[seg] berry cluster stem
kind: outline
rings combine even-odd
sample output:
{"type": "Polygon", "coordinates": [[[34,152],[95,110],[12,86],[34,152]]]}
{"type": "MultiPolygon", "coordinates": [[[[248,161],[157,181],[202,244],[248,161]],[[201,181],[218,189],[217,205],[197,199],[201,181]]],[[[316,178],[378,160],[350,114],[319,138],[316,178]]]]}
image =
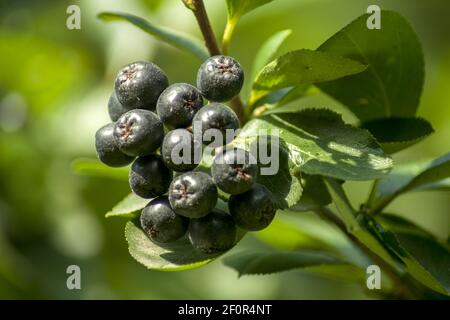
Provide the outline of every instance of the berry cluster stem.
{"type": "MultiPolygon", "coordinates": [[[[218,55],[222,54],[215,35],[210,23],[203,0],[182,0],[186,7],[192,11],[196,19],[201,31],[207,48],[211,56],[218,55]]],[[[244,105],[239,95],[232,99],[230,103],[232,108],[236,113],[242,125],[246,123],[246,118],[244,110],[244,105]]]]}

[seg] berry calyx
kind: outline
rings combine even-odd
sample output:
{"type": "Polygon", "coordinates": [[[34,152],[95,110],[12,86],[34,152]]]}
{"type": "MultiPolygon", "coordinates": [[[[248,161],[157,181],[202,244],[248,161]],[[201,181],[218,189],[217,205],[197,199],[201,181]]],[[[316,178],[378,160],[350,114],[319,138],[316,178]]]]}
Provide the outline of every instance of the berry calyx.
{"type": "Polygon", "coordinates": [[[218,198],[218,193],[217,188],[212,179],[209,175],[203,172],[188,172],[174,178],[169,188],[169,200],[171,205],[175,212],[186,217],[193,218],[199,218],[204,216],[210,212],[216,205],[218,198]]]}
{"type": "Polygon", "coordinates": [[[242,68],[238,62],[230,56],[218,55],[209,58],[202,64],[198,72],[197,79],[197,86],[205,98],[209,100],[209,101],[222,102],[230,100],[239,93],[242,88],[244,81],[244,73],[242,68]]]}
{"type": "Polygon", "coordinates": [[[143,156],[155,152],[160,146],[164,136],[164,129],[162,123],[156,114],[150,111],[142,109],[135,109],[127,112],[121,116],[115,124],[114,135],[119,149],[124,153],[131,156],[143,156]]]}

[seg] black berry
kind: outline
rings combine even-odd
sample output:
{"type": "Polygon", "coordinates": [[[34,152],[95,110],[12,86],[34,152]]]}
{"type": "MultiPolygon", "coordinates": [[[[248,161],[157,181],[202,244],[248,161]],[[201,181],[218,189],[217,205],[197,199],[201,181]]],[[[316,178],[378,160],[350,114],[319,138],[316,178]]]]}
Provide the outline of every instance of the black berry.
{"type": "Polygon", "coordinates": [[[142,228],[149,237],[152,240],[156,242],[165,243],[174,241],[186,234],[189,224],[189,219],[176,214],[171,207],[167,197],[159,197],[154,199],[142,210],[140,218],[142,228]]]}
{"type": "Polygon", "coordinates": [[[158,100],[156,109],[157,113],[164,124],[169,128],[182,128],[190,126],[195,113],[203,106],[203,99],[199,91],[194,87],[188,84],[182,83],[178,83],[170,86],[164,90],[158,100]]]}
{"type": "Polygon", "coordinates": [[[216,205],[218,198],[218,193],[217,188],[213,182],[212,178],[208,174],[201,172],[188,172],[174,178],[169,188],[169,200],[172,207],[176,213],[191,218],[199,218],[204,216],[210,212],[216,205]]]}
{"type": "Polygon", "coordinates": [[[135,158],[124,154],[120,151],[116,142],[113,135],[114,129],[114,123],[111,123],[104,126],[97,131],[95,135],[95,145],[98,157],[100,161],[109,166],[114,167],[119,167],[127,165],[132,162],[135,158]]]}
{"type": "Polygon", "coordinates": [[[163,90],[167,88],[169,84],[167,77],[163,71],[154,63],[140,61],[129,64],[120,70],[115,81],[115,92],[120,103],[125,107],[131,109],[138,108],[143,109],[154,110],[158,99],[163,90]]]}
{"type": "Polygon", "coordinates": [[[223,138],[223,141],[215,141],[215,143],[226,144],[232,141],[240,126],[239,120],[235,112],[227,106],[219,103],[211,103],[199,110],[194,117],[193,122],[194,133],[199,130],[198,127],[201,126],[201,133],[203,138],[203,142],[209,142],[215,139],[209,139],[205,137],[209,135],[221,134],[223,138]]]}
{"type": "Polygon", "coordinates": [[[130,110],[130,109],[123,106],[118,100],[114,92],[110,97],[108,101],[108,112],[111,119],[114,122],[118,120],[120,116],[130,110]]]}
{"type": "Polygon", "coordinates": [[[266,228],[272,221],[276,213],[276,209],[271,198],[271,192],[265,187],[261,185],[254,185],[250,190],[244,193],[231,196],[228,205],[230,213],[234,220],[237,226],[249,231],[257,231],[266,228]]]}
{"type": "Polygon", "coordinates": [[[231,100],[234,96],[238,95],[243,85],[244,79],[244,73],[239,63],[234,59],[228,56],[218,55],[209,58],[202,64],[198,72],[197,79],[197,86],[205,98],[211,101],[221,102],[231,100]]]}
{"type": "Polygon", "coordinates": [[[218,188],[229,194],[239,194],[248,191],[255,182],[258,174],[258,167],[256,163],[256,159],[248,152],[242,149],[236,148],[228,148],[224,152],[217,154],[211,167],[213,179],[218,188]]]}
{"type": "Polygon", "coordinates": [[[230,215],[218,210],[214,210],[204,217],[197,219],[192,219],[189,228],[189,238],[191,243],[196,250],[209,254],[224,252],[234,246],[236,239],[236,227],[230,215]]]}
{"type": "Polygon", "coordinates": [[[164,129],[162,123],[156,114],[150,111],[141,109],[135,109],[127,112],[121,116],[115,124],[114,135],[120,150],[124,153],[131,156],[140,156],[147,155],[157,150],[161,145],[164,135],[164,129]]]}
{"type": "Polygon", "coordinates": [[[190,171],[196,168],[200,159],[195,159],[196,150],[201,158],[200,143],[194,140],[194,135],[186,129],[175,129],[166,134],[162,143],[161,152],[162,158],[166,166],[171,169],[178,172],[183,172],[190,171]]]}
{"type": "Polygon", "coordinates": [[[159,156],[155,155],[149,155],[147,156],[139,157],[133,162],[129,177],[129,183],[132,190],[135,194],[143,198],[153,198],[157,196],[160,196],[167,192],[173,176],[172,171],[166,167],[159,156]]]}

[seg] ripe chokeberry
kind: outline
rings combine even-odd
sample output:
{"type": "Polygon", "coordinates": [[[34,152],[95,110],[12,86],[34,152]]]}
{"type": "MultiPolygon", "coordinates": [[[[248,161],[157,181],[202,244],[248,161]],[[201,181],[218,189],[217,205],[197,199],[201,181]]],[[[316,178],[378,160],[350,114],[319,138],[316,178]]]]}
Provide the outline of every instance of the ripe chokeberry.
{"type": "Polygon", "coordinates": [[[188,172],[174,178],[169,188],[169,200],[171,205],[175,212],[186,217],[193,218],[199,218],[204,216],[210,212],[216,205],[218,198],[218,190],[211,177],[207,174],[203,172],[188,172]]]}
{"type": "Polygon", "coordinates": [[[149,237],[153,241],[161,243],[165,243],[174,241],[180,238],[186,234],[189,224],[189,219],[175,213],[171,207],[167,197],[162,196],[154,199],[142,210],[140,218],[141,226],[144,231],[149,237]]]}
{"type": "Polygon", "coordinates": [[[184,83],[178,83],[170,86],[164,90],[158,100],[156,110],[158,115],[164,124],[170,129],[177,128],[184,128],[190,126],[195,113],[203,106],[203,98],[200,92],[194,86],[184,83]]]}
{"type": "Polygon", "coordinates": [[[214,144],[219,143],[221,146],[224,142],[226,144],[232,141],[237,132],[236,131],[240,126],[239,120],[235,112],[227,106],[219,103],[211,103],[200,109],[194,117],[193,122],[194,135],[200,125],[201,127],[201,133],[203,138],[202,142],[207,142],[212,140],[211,137],[219,133],[221,137],[223,137],[222,141],[214,141],[214,144]]]}
{"type": "Polygon", "coordinates": [[[200,153],[198,159],[195,158],[196,152],[201,153],[200,148],[200,142],[196,141],[192,133],[185,129],[176,129],[167,133],[163,141],[161,151],[162,158],[166,166],[172,170],[179,172],[183,172],[190,171],[196,168],[200,160],[201,155],[200,153]]]}
{"type": "Polygon", "coordinates": [[[258,167],[256,163],[256,159],[248,152],[239,148],[229,148],[218,154],[214,160],[211,169],[213,179],[218,188],[229,194],[239,194],[248,191],[255,182],[258,175],[258,167]]]}
{"type": "Polygon", "coordinates": [[[221,102],[230,100],[239,93],[242,88],[244,81],[244,73],[242,68],[236,60],[229,56],[218,55],[209,58],[202,64],[198,72],[197,79],[197,86],[205,98],[210,101],[221,102]]]}
{"type": "Polygon", "coordinates": [[[142,109],[133,109],[122,115],[115,124],[114,135],[119,149],[124,153],[131,156],[142,156],[147,155],[157,150],[161,145],[164,135],[164,130],[163,125],[158,116],[154,113],[150,111],[142,109]]]}
{"type": "Polygon", "coordinates": [[[131,163],[135,158],[125,154],[120,151],[116,142],[113,134],[114,130],[114,123],[110,123],[102,127],[96,132],[95,137],[95,145],[98,157],[100,161],[109,166],[114,167],[119,167],[127,165],[131,163]]]}
{"type": "Polygon", "coordinates": [[[272,200],[271,192],[265,187],[261,185],[255,185],[248,191],[241,194],[231,196],[228,203],[229,211],[237,226],[249,231],[258,231],[264,229],[272,222],[276,212],[276,208],[272,200]]]}
{"type": "Polygon", "coordinates": [[[110,97],[108,101],[108,111],[110,118],[114,122],[118,120],[120,116],[130,110],[130,109],[125,107],[118,101],[117,97],[114,92],[110,97]]]}
{"type": "Polygon", "coordinates": [[[147,156],[139,157],[133,162],[129,176],[129,183],[132,190],[135,194],[143,198],[153,198],[157,196],[160,196],[167,192],[173,176],[172,171],[166,167],[161,159],[158,155],[149,155],[147,156]]]}
{"type": "Polygon", "coordinates": [[[118,101],[125,107],[131,109],[139,108],[142,109],[154,110],[158,99],[163,90],[167,88],[169,84],[166,74],[155,64],[150,62],[139,61],[127,65],[120,70],[115,81],[115,91],[118,101]]]}
{"type": "Polygon", "coordinates": [[[219,253],[227,250],[234,246],[236,239],[236,226],[231,216],[222,211],[215,209],[207,215],[201,218],[191,220],[188,235],[191,243],[196,250],[209,254],[219,253]]]}

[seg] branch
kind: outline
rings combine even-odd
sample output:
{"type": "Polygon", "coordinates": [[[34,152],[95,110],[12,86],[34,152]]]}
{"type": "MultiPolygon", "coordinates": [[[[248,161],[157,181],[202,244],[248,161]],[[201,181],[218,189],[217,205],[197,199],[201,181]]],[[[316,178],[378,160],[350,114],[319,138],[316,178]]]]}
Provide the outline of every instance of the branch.
{"type": "MultiPolygon", "coordinates": [[[[186,7],[192,11],[196,19],[201,31],[207,48],[211,56],[222,54],[218,44],[218,43],[211,25],[204,5],[203,0],[182,0],[186,7]]],[[[239,95],[234,97],[230,102],[232,108],[236,113],[242,125],[244,125],[246,121],[244,110],[244,105],[239,95]]]]}
{"type": "Polygon", "coordinates": [[[333,211],[325,207],[322,207],[314,210],[317,215],[323,219],[330,222],[339,228],[347,237],[354,244],[361,250],[391,278],[395,285],[398,291],[396,293],[396,298],[413,299],[421,298],[422,296],[417,292],[417,288],[411,280],[401,275],[390,265],[377,255],[369,248],[358,240],[353,234],[348,231],[345,225],[333,211]]]}
{"type": "Polygon", "coordinates": [[[211,27],[211,26],[204,4],[202,0],[183,0],[184,4],[192,11],[197,21],[201,31],[207,48],[211,56],[217,55],[221,55],[221,52],[216,39],[214,32],[211,27]]]}

